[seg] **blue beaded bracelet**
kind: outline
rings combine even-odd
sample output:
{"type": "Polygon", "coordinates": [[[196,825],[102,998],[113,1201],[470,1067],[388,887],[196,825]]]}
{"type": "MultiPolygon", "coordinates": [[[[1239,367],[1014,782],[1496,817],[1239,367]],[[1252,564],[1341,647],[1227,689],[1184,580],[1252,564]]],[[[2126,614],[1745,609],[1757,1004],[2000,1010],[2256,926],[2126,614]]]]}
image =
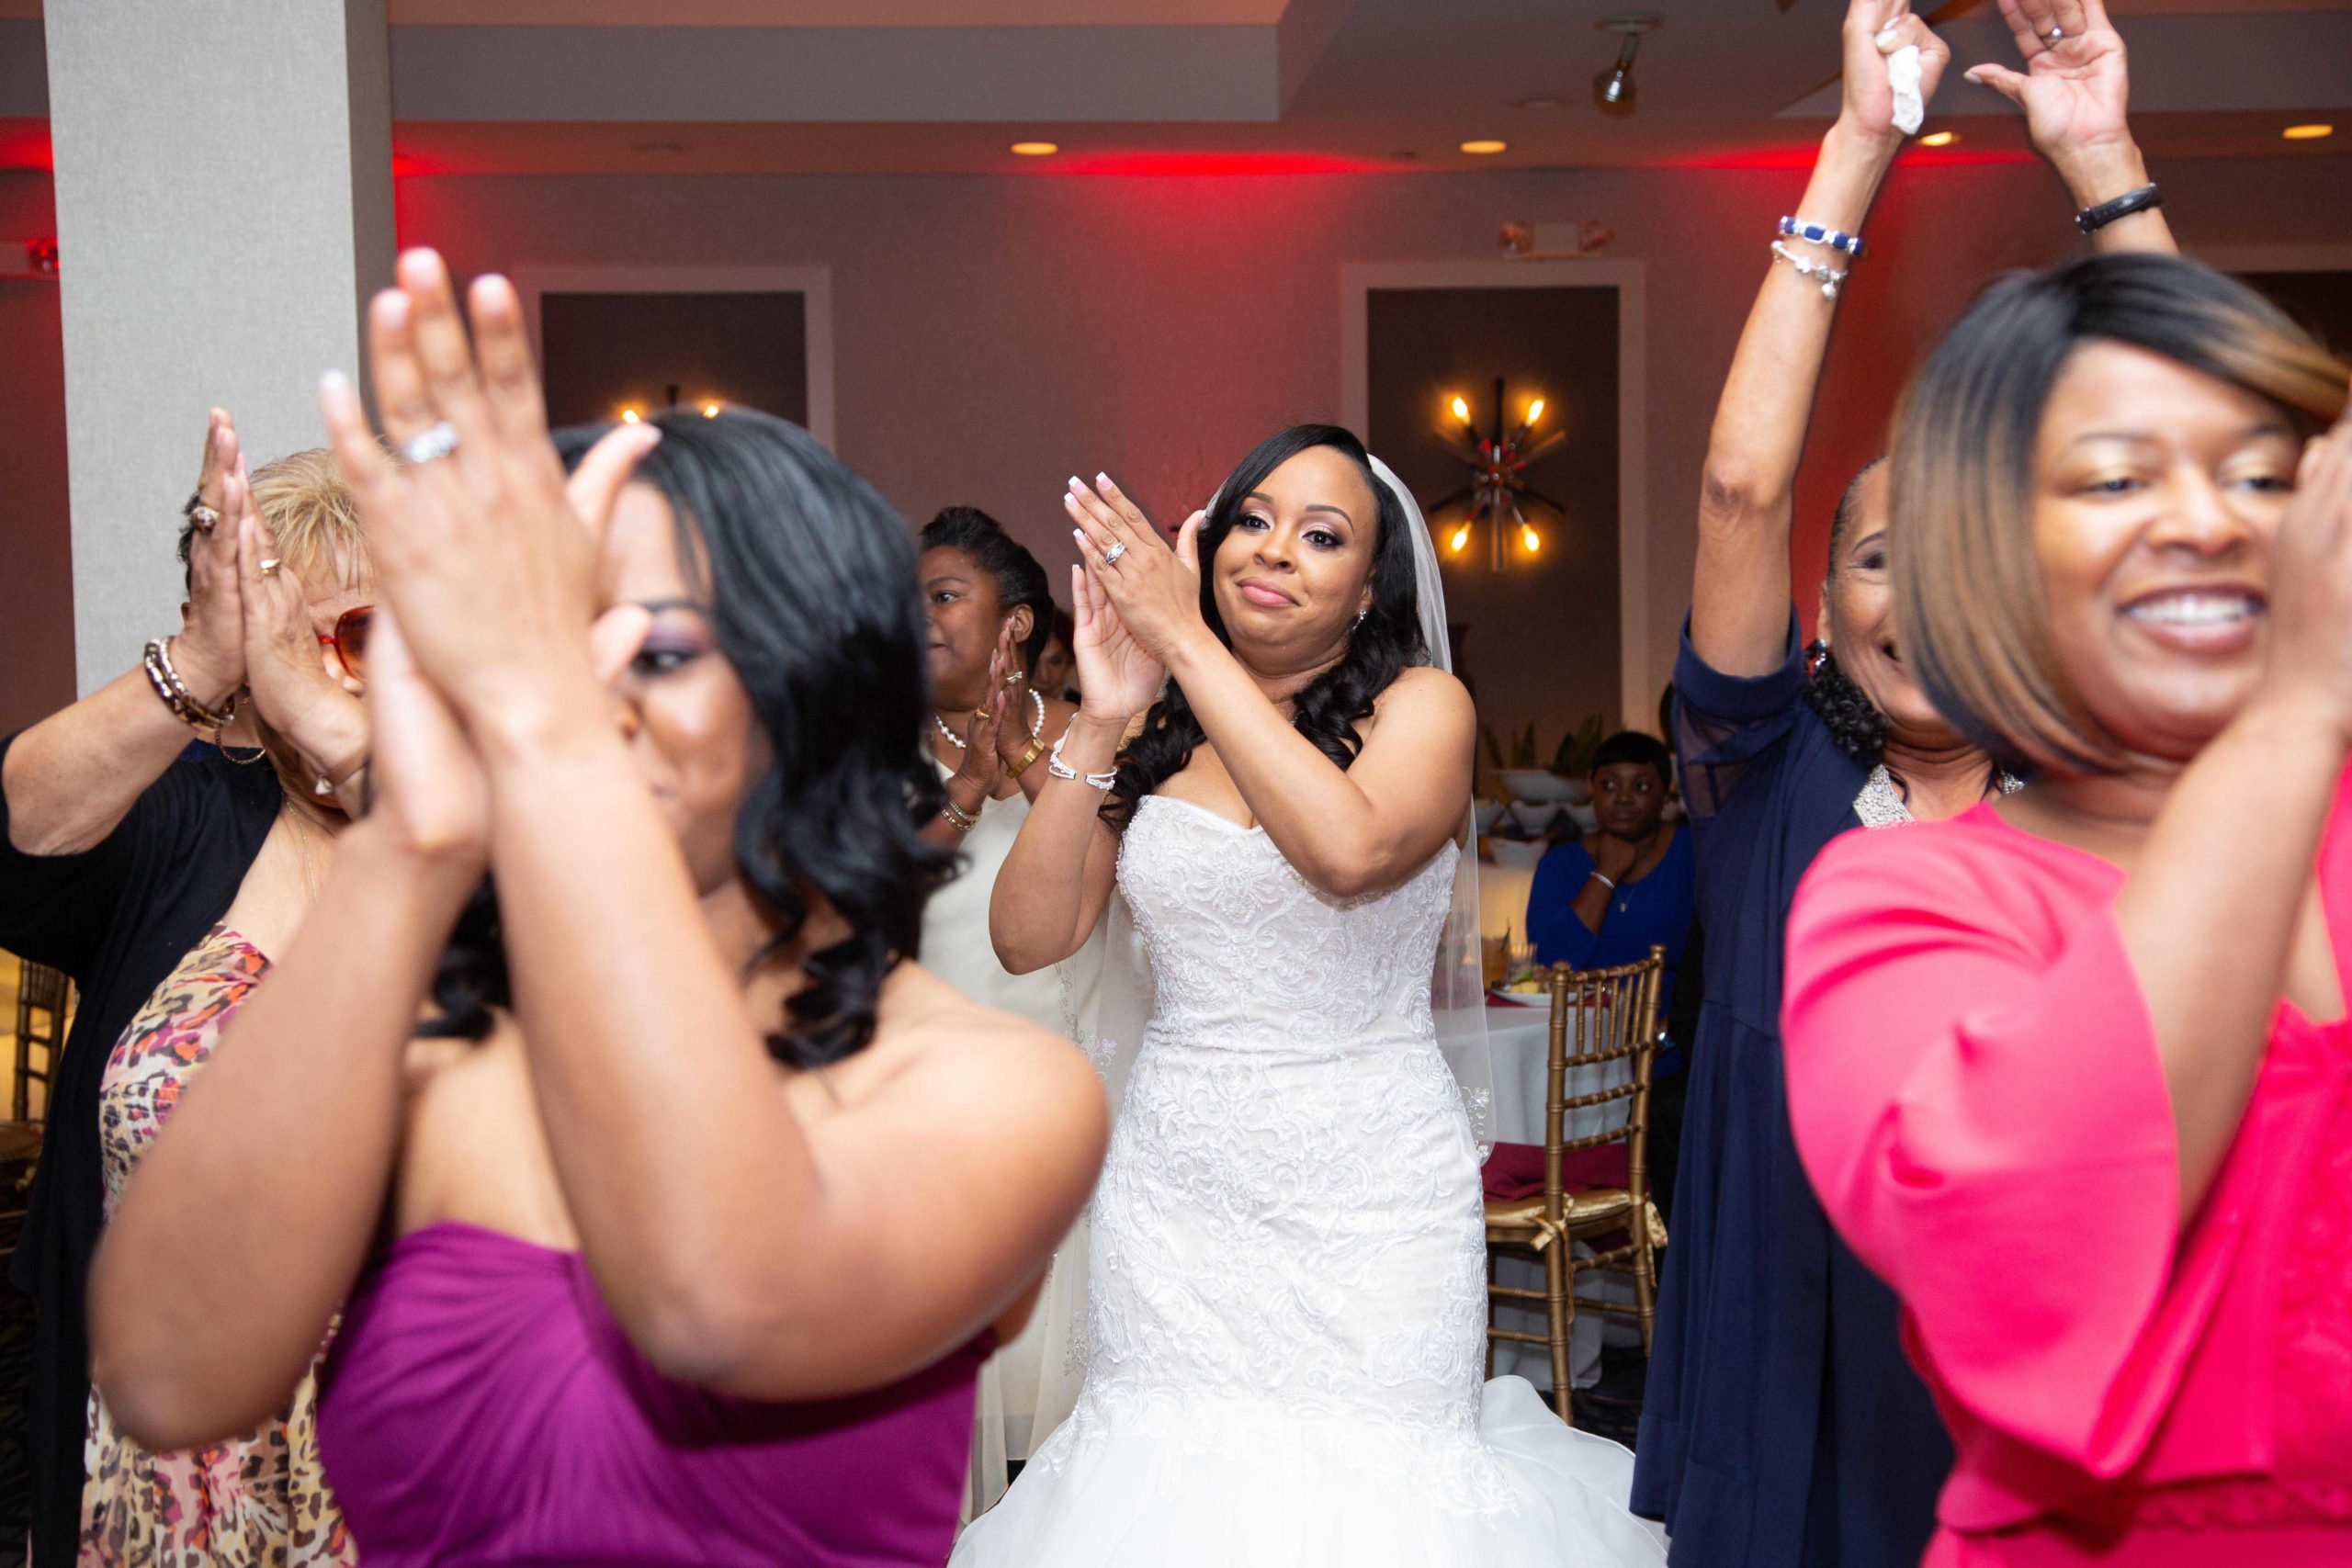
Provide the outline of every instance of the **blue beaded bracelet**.
{"type": "Polygon", "coordinates": [[[1803,220],[1791,216],[1784,216],[1780,219],[1779,231],[1781,236],[1826,245],[1852,258],[1859,259],[1865,254],[1866,247],[1860,237],[1817,223],[1803,220]]]}

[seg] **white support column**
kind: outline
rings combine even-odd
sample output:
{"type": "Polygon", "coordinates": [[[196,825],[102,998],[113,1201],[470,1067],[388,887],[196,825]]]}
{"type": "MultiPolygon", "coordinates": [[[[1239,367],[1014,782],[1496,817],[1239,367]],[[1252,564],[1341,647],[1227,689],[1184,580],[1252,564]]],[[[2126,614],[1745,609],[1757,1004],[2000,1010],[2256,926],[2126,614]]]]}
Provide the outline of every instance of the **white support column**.
{"type": "Polygon", "coordinates": [[[368,295],[390,280],[394,249],[386,0],[74,0],[45,8],[62,300],[77,676],[85,694],[133,665],[144,640],[175,626],[183,584],[173,549],[180,507],[195,479],[208,406],[232,411],[253,464],[323,441],[313,389],[325,368],[360,372],[359,314],[368,295]]]}

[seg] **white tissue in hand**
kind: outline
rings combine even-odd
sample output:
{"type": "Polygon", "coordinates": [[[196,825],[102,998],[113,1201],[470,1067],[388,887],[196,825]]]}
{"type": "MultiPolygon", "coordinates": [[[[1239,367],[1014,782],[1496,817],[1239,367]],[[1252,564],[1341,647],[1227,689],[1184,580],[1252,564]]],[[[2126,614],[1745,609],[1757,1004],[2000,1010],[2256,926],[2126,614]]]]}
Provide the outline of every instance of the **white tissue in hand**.
{"type": "Polygon", "coordinates": [[[1895,128],[1905,135],[1917,134],[1924,122],[1924,103],[1921,94],[1921,49],[1915,44],[1895,50],[1886,60],[1889,82],[1893,96],[1893,118],[1895,128]]]}

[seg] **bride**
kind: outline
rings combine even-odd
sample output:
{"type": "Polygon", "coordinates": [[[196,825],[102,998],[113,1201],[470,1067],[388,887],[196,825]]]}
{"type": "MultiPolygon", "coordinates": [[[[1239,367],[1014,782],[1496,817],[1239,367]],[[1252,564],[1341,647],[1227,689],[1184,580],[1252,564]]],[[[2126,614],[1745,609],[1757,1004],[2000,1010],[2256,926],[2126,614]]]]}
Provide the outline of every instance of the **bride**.
{"type": "Polygon", "coordinates": [[[1519,1378],[1481,1385],[1486,1280],[1476,1119],[1485,1097],[1458,1090],[1431,1008],[1442,933],[1476,931],[1456,892],[1471,782],[1474,712],[1465,688],[1442,668],[1445,624],[1432,545],[1412,500],[1345,429],[1303,424],[1260,444],[1170,547],[1106,477],[1065,496],[1085,565],[1072,572],[1082,701],[995,886],[989,930],[1006,968],[1022,973],[1063,961],[1107,921],[1112,953],[1126,952],[1129,918],[1148,962],[1150,1002],[1106,972],[1094,1049],[1120,1105],[1112,1148],[1093,1201],[1087,1371],[1076,1411],[957,1546],[953,1568],[1128,1568],[1139,1564],[1471,1568],[1663,1562],[1660,1540],[1625,1510],[1631,1454],[1561,1424],[1519,1378]]]}

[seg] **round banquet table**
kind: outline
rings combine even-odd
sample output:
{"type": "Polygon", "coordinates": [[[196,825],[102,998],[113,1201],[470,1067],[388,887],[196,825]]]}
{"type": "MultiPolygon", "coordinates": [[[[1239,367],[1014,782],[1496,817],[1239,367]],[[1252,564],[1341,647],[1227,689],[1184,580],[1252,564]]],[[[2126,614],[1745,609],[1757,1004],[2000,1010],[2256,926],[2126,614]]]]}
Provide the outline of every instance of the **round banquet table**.
{"type": "MultiPolygon", "coordinates": [[[[1534,998],[1532,1005],[1492,1004],[1487,1013],[1494,1080],[1494,1134],[1498,1141],[1542,1145],[1548,1066],[1549,1010],[1547,998],[1534,998]]],[[[1588,1388],[1598,1381],[1605,1321],[1596,1314],[1581,1313],[1571,1325],[1572,1385],[1588,1388]]],[[[1546,1390],[1551,1382],[1549,1353],[1544,1345],[1498,1342],[1493,1345],[1495,1375],[1517,1373],[1546,1390]]],[[[1572,1140],[1623,1125],[1629,1100],[1567,1111],[1564,1136],[1572,1140]]],[[[1626,1082],[1631,1064],[1622,1061],[1571,1068],[1565,1090],[1571,1100],[1626,1082]]],[[[1544,1271],[1538,1264],[1503,1258],[1495,1263],[1497,1283],[1541,1290],[1544,1271]]],[[[1541,1334],[1546,1330],[1544,1312],[1509,1304],[1495,1312],[1496,1325],[1541,1334]]],[[[1630,1289],[1613,1276],[1588,1277],[1577,1285],[1581,1294],[1630,1295],[1630,1289]]],[[[1631,1344],[1639,1346],[1638,1333],[1609,1322],[1609,1330],[1632,1333],[1631,1344]]]]}

